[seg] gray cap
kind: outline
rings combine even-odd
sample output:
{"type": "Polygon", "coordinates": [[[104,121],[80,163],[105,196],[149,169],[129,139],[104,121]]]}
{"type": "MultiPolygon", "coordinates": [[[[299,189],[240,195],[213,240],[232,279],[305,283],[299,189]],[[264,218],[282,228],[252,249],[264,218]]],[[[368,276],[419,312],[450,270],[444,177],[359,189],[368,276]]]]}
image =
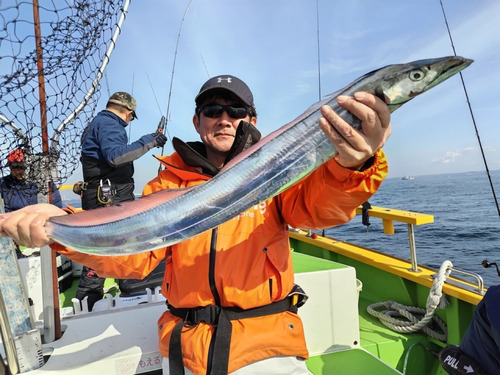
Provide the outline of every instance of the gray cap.
{"type": "Polygon", "coordinates": [[[125,92],[117,92],[110,96],[108,103],[111,103],[119,105],[129,110],[133,111],[133,117],[137,119],[138,118],[136,114],[137,103],[134,97],[133,97],[129,94],[125,92]]]}
{"type": "Polygon", "coordinates": [[[236,95],[241,101],[250,107],[255,108],[254,102],[253,95],[249,88],[243,81],[238,78],[231,75],[221,75],[209,79],[201,88],[198,94],[195,99],[196,104],[200,104],[201,99],[208,91],[216,89],[224,89],[229,91],[236,95]]]}

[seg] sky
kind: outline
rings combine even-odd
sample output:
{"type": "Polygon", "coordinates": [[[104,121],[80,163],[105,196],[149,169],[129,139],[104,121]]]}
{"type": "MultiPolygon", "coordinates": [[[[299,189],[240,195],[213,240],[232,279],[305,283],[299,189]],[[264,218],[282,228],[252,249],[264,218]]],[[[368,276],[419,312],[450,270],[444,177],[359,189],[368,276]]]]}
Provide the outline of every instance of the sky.
{"type": "MultiPolygon", "coordinates": [[[[189,141],[199,139],[192,124],[195,97],[203,83],[211,76],[230,74],[243,79],[253,91],[258,114],[258,127],[264,136],[294,119],[321,97],[343,87],[365,73],[387,65],[454,54],[447,30],[439,0],[352,0],[348,1],[304,0],[217,0],[132,0],[126,20],[106,72],[106,80],[101,81],[102,93],[98,108],[103,109],[109,93],[128,90],[138,101],[138,120],[131,123],[130,140],[134,141],[144,134],[154,132],[162,115],[166,115],[170,96],[168,131],[169,141],[163,153],[170,154],[173,150],[170,141],[173,136],[189,141]],[[318,33],[320,56],[318,60],[318,33]]],[[[458,75],[399,108],[392,116],[393,133],[384,148],[389,161],[389,177],[413,176],[486,170],[460,78],[458,75]]],[[[495,115],[500,113],[500,2],[496,0],[442,0],[457,54],[476,61],[462,73],[489,169],[500,169],[500,127],[495,115]]],[[[135,162],[136,193],[140,193],[144,184],[158,174],[158,165],[152,155],[162,153],[156,148],[135,162]]],[[[66,182],[70,184],[81,179],[81,168],[66,182]]]]}

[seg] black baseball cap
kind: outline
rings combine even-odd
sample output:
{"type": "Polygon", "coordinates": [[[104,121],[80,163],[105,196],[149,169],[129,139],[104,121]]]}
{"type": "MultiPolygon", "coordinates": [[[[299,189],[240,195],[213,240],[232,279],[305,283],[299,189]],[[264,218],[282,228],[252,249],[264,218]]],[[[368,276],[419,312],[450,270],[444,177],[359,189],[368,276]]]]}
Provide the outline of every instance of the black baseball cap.
{"type": "Polygon", "coordinates": [[[236,77],[231,75],[220,75],[209,79],[209,80],[204,83],[195,99],[196,104],[199,105],[206,93],[212,90],[217,90],[224,89],[229,91],[236,95],[241,101],[250,107],[256,108],[255,107],[253,95],[249,88],[243,81],[236,77]]]}

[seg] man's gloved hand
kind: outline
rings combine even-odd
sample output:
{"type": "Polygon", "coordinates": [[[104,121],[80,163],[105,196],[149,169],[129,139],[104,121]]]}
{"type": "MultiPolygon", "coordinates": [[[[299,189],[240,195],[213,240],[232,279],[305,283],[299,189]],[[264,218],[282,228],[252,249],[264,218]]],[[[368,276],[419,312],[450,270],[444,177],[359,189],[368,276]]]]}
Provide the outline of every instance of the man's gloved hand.
{"type": "Polygon", "coordinates": [[[73,189],[72,189],[75,194],[80,195],[81,195],[83,190],[82,187],[83,182],[81,181],[79,181],[73,185],[73,189]]]}
{"type": "Polygon", "coordinates": [[[167,141],[167,137],[158,129],[155,133],[152,133],[152,134],[155,139],[155,146],[160,148],[164,146],[167,141]]]}

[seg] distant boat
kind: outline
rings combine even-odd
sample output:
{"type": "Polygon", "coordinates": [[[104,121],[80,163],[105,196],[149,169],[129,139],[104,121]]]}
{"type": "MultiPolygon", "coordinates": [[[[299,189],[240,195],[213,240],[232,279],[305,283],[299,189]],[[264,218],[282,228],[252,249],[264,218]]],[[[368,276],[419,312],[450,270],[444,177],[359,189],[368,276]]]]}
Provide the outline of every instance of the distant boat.
{"type": "Polygon", "coordinates": [[[413,176],[405,176],[401,179],[404,180],[412,180],[416,178],[413,176]]]}

